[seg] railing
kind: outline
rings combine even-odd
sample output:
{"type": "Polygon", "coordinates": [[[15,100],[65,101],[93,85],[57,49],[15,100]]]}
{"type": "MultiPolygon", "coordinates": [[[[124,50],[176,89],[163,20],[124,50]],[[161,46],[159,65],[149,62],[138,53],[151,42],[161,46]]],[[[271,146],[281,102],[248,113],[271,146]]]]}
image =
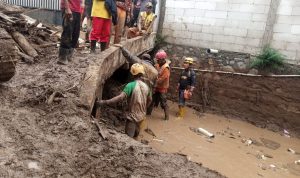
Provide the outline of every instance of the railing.
{"type": "Polygon", "coordinates": [[[32,8],[37,8],[53,10],[60,10],[60,0],[0,0],[5,2],[7,2],[6,3],[20,6],[32,8]]]}

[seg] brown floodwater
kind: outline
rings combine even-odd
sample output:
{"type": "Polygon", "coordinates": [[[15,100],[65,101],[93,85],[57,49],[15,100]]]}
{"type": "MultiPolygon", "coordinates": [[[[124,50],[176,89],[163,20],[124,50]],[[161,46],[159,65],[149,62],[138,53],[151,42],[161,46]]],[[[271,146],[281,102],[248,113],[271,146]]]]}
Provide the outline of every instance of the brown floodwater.
{"type": "Polygon", "coordinates": [[[163,121],[163,111],[159,108],[155,109],[152,115],[147,118],[147,126],[155,133],[156,138],[143,131],[140,138],[149,141],[149,145],[157,150],[170,153],[180,153],[185,155],[192,161],[202,163],[204,166],[217,171],[230,178],[252,178],[257,177],[280,178],[295,178],[300,176],[300,165],[296,165],[294,162],[300,159],[300,154],[296,153],[300,151],[300,140],[296,138],[290,138],[280,133],[275,133],[268,130],[256,127],[248,123],[238,120],[212,114],[202,114],[190,108],[186,108],[186,114],[184,119],[177,119],[176,115],[177,107],[176,103],[170,102],[170,121],[163,121]],[[210,139],[200,134],[193,131],[193,128],[198,128],[201,127],[215,134],[215,138],[210,139]],[[254,141],[252,144],[248,145],[243,141],[250,139],[254,141]],[[297,152],[293,154],[287,150],[290,148],[297,152]]]}

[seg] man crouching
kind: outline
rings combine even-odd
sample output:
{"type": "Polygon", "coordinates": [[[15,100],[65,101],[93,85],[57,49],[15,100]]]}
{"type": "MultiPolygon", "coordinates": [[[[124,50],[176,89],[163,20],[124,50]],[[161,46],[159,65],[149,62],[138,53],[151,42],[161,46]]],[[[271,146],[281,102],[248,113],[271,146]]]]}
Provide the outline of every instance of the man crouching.
{"type": "Polygon", "coordinates": [[[139,64],[140,63],[136,63],[131,66],[130,72],[134,77],[134,81],[127,84],[123,91],[122,90],[121,94],[111,99],[107,100],[101,100],[96,103],[97,108],[98,107],[102,105],[109,104],[117,103],[121,101],[126,98],[127,98],[129,107],[129,111],[126,113],[127,121],[126,119],[125,131],[128,136],[133,137],[137,137],[139,134],[141,127],[142,124],[145,119],[146,114],[146,110],[152,99],[150,89],[147,84],[142,81],[142,76],[145,75],[145,71],[143,65],[139,64]]]}

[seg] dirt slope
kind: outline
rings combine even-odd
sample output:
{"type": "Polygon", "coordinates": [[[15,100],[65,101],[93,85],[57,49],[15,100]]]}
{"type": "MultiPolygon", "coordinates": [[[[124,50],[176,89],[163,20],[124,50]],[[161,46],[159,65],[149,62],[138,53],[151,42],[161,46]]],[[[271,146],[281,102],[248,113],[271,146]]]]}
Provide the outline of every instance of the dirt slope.
{"type": "Polygon", "coordinates": [[[93,57],[82,57],[78,53],[72,63],[67,66],[60,66],[56,64],[56,48],[46,51],[47,56],[41,57],[39,63],[31,65],[19,63],[17,67],[17,73],[11,81],[0,85],[0,177],[224,177],[217,173],[187,160],[184,156],[156,152],[149,147],[135,141],[120,133],[113,130],[107,130],[108,136],[107,142],[101,139],[94,124],[92,124],[87,111],[81,107],[78,101],[78,90],[80,86],[80,81],[89,63],[93,62],[93,57]],[[58,92],[52,104],[45,104],[49,97],[54,91],[58,92]]]}

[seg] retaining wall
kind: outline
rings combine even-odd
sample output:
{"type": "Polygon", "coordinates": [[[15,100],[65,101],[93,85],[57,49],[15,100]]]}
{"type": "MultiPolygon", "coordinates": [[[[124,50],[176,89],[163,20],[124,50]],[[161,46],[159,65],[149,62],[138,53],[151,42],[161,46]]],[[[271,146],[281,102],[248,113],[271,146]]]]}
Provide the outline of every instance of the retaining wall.
{"type": "MultiPolygon", "coordinates": [[[[210,104],[205,109],[210,110],[225,115],[229,115],[244,119],[257,126],[270,129],[274,131],[282,131],[283,128],[290,130],[299,136],[300,134],[300,76],[265,76],[241,74],[237,74],[225,72],[214,72],[201,70],[197,70],[197,85],[193,97],[189,105],[199,110],[203,110],[204,99],[203,94],[205,83],[208,91],[206,95],[210,104]]],[[[177,68],[172,68],[170,84],[171,83],[169,95],[170,99],[177,101],[177,97],[178,95],[175,90],[178,81],[179,75],[183,69],[177,68]]]]}

